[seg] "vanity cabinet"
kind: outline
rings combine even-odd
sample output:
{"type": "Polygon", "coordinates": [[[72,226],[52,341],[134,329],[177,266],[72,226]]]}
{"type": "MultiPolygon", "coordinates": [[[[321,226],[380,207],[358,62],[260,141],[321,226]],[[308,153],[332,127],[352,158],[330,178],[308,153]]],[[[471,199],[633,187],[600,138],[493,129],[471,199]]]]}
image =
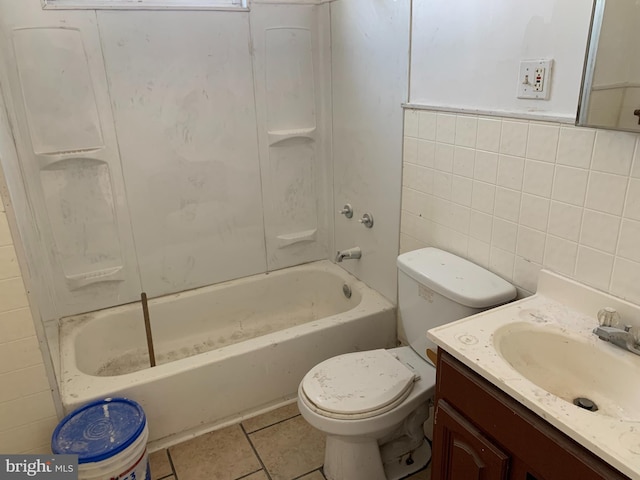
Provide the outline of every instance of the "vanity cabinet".
{"type": "Polygon", "coordinates": [[[580,445],[439,348],[437,367],[436,402],[434,424],[432,480],[622,480],[629,479],[580,445]]]}

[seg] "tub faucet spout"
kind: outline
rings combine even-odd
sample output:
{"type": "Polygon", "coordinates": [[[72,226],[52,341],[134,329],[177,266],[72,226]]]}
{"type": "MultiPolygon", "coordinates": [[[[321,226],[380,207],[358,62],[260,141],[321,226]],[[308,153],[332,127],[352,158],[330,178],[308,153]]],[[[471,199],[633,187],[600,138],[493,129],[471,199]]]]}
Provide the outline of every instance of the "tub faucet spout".
{"type": "Polygon", "coordinates": [[[361,259],[362,253],[360,247],[354,247],[352,248],[338,251],[336,255],[335,261],[338,263],[342,262],[345,259],[361,259]]]}

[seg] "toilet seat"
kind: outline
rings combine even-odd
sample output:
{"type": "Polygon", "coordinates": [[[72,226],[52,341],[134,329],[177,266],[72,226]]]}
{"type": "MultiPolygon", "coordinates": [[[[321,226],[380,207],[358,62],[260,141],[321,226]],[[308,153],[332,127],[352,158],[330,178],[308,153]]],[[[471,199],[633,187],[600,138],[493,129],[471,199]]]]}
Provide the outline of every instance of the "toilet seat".
{"type": "Polygon", "coordinates": [[[301,384],[304,402],[315,412],[326,417],[341,419],[360,419],[373,417],[391,410],[404,401],[411,392],[414,383],[418,378],[416,374],[389,351],[382,349],[346,354],[331,358],[317,365],[307,373],[301,384]]]}

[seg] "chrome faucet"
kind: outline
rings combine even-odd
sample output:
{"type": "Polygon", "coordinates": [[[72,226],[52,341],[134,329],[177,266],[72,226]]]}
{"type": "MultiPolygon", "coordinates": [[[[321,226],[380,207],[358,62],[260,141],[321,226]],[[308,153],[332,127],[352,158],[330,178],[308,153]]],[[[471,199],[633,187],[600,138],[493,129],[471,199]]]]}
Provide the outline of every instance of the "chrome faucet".
{"type": "Polygon", "coordinates": [[[600,325],[593,330],[593,333],[601,339],[633,353],[640,356],[640,349],[638,333],[637,329],[629,325],[625,325],[622,329],[618,327],[620,316],[614,309],[608,307],[598,311],[598,318],[600,325]]]}
{"type": "Polygon", "coordinates": [[[354,247],[352,248],[338,251],[334,260],[338,263],[342,262],[345,259],[361,259],[362,253],[360,247],[354,247]]]}
{"type": "Polygon", "coordinates": [[[640,355],[640,349],[638,343],[634,334],[631,330],[632,326],[628,325],[622,329],[615,327],[598,326],[592,331],[602,340],[607,341],[615,345],[631,352],[637,355],[640,355]]]}

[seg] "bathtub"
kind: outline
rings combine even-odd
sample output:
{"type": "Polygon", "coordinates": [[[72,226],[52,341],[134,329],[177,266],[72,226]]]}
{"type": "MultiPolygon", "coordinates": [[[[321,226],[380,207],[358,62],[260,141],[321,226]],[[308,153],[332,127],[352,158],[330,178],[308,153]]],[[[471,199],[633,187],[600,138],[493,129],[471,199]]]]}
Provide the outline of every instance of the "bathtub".
{"type": "Polygon", "coordinates": [[[150,369],[141,305],[133,304],[66,318],[60,321],[61,395],[64,408],[69,411],[94,399],[112,396],[124,396],[140,402],[147,414],[152,444],[160,448],[290,402],[296,396],[297,386],[306,372],[321,361],[341,353],[392,346],[396,344],[395,308],[383,297],[330,261],[321,261],[149,300],[149,307],[157,366],[150,369]],[[345,283],[351,289],[350,299],[342,292],[345,283]]]}

